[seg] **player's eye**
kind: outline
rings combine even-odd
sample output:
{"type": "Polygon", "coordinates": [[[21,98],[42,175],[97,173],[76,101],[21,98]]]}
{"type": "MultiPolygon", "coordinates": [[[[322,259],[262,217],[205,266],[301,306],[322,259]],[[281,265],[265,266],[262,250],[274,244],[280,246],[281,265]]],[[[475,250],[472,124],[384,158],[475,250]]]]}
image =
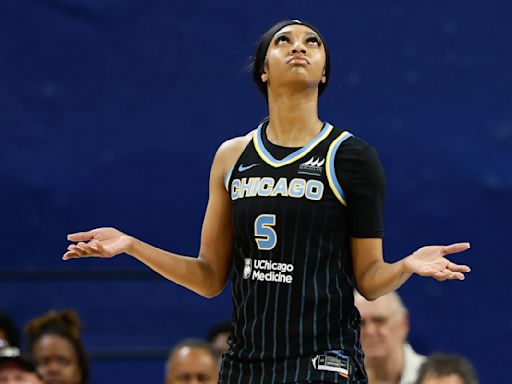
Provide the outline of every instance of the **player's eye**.
{"type": "Polygon", "coordinates": [[[310,36],[312,37],[308,37],[306,40],[307,43],[315,44],[319,46],[321,45],[321,42],[319,38],[315,36],[310,36]]]}
{"type": "Polygon", "coordinates": [[[280,35],[275,38],[274,42],[276,45],[281,43],[288,42],[291,40],[285,35],[280,35]]]}

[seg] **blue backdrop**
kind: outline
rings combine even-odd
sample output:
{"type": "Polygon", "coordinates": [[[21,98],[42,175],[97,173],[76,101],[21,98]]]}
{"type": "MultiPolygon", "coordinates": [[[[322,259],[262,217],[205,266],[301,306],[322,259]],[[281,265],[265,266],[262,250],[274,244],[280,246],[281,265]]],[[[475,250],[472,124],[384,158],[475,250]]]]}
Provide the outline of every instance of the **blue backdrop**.
{"type": "Polygon", "coordinates": [[[0,2],[0,309],[11,313],[19,325],[50,308],[76,307],[84,321],[84,341],[93,358],[92,383],[160,383],[163,376],[163,353],[185,336],[204,336],[210,324],[230,317],[230,289],[214,300],[204,299],[159,277],[125,255],[112,260],[60,261],[69,232],[101,226],[115,226],[157,246],[188,255],[197,255],[201,223],[206,205],[209,165],[220,142],[253,129],[266,113],[265,104],[244,69],[259,37],[276,20],[301,17],[319,27],[329,44],[332,60],[332,76],[326,93],[321,97],[320,117],[345,128],[377,147],[388,178],[385,256],[391,262],[426,244],[471,241],[471,250],[452,259],[471,264],[473,271],[464,282],[439,282],[414,276],[400,291],[411,313],[411,342],[422,354],[437,351],[463,353],[475,363],[483,383],[512,382],[509,351],[512,344],[512,290],[507,278],[512,267],[508,242],[511,236],[512,196],[512,38],[511,0],[410,2],[404,0],[348,2],[264,1],[255,2],[215,1],[12,0],[0,2]]]}

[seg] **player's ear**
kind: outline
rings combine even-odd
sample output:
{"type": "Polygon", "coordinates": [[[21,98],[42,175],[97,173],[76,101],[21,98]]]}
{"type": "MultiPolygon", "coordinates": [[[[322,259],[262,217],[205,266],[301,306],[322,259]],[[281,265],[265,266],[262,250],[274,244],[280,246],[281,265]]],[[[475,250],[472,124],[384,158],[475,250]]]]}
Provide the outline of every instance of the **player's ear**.
{"type": "Polygon", "coordinates": [[[268,62],[266,57],[263,64],[263,68],[260,76],[261,80],[263,83],[268,82],[268,75],[266,71],[266,70],[268,67],[268,62]]]}

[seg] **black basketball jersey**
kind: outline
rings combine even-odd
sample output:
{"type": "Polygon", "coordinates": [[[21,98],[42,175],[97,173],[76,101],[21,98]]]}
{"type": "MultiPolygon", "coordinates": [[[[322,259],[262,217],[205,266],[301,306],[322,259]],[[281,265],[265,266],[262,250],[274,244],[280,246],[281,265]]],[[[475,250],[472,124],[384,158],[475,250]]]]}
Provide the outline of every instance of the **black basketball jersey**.
{"type": "Polygon", "coordinates": [[[360,318],[353,302],[354,283],[345,195],[334,170],[334,158],[341,144],[353,135],[325,122],[319,134],[311,142],[280,160],[274,158],[265,146],[264,127],[260,125],[251,140],[226,178],[226,188],[231,196],[234,239],[232,289],[234,331],[230,341],[230,350],[223,357],[220,378],[220,383],[290,383],[314,381],[337,383],[366,383],[359,337],[360,318]]]}

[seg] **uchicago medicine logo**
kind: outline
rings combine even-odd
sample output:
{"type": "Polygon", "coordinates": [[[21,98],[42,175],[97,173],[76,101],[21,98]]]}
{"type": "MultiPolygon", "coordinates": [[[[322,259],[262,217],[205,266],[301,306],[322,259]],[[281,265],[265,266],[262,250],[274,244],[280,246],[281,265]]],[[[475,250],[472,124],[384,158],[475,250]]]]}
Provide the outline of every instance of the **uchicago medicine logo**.
{"type": "Polygon", "coordinates": [[[293,276],[292,275],[294,268],[293,264],[272,262],[273,261],[262,259],[257,259],[253,260],[250,258],[245,258],[244,261],[243,278],[260,281],[283,283],[291,284],[293,280],[293,276]]]}

